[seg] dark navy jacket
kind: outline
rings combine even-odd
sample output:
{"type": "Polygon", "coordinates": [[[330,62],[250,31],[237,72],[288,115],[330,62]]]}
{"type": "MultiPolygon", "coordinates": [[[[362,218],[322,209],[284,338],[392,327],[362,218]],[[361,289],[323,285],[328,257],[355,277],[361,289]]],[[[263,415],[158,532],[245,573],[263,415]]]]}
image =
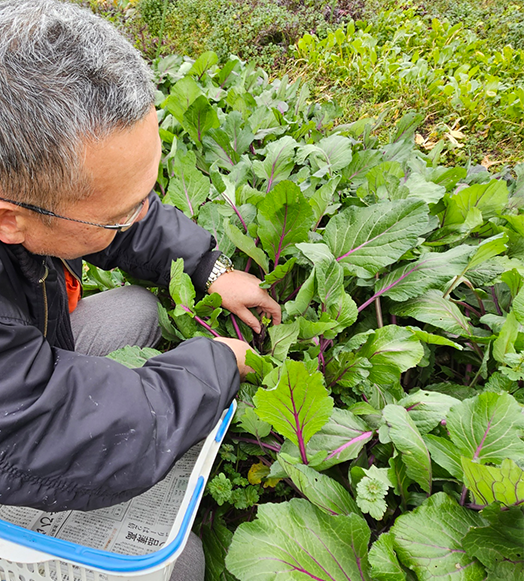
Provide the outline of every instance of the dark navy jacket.
{"type": "MultiPolygon", "coordinates": [[[[107,358],[82,355],[74,352],[65,289],[63,263],[59,259],[32,255],[20,246],[0,244],[0,504],[26,505],[50,511],[70,509],[89,510],[122,502],[146,490],[164,477],[178,457],[210,432],[236,393],[240,381],[234,353],[226,345],[204,338],[190,339],[173,350],[152,358],[140,369],[130,369],[107,358]]],[[[202,290],[217,257],[212,236],[172,207],[163,205],[153,193],[147,216],[124,233],[118,233],[109,248],[84,258],[105,270],[118,266],[135,277],[163,285],[168,285],[171,260],[184,257],[185,270],[202,290]]],[[[78,273],[81,261],[72,261],[67,266],[78,273]]]]}

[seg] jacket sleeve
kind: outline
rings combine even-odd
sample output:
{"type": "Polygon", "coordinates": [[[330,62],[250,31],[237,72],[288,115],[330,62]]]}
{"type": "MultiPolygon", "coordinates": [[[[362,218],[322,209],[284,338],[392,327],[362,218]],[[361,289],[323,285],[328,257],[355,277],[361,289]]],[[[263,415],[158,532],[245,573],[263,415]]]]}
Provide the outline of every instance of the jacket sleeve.
{"type": "Polygon", "coordinates": [[[89,510],[122,502],[146,490],[164,477],[178,457],[209,433],[216,423],[223,409],[229,405],[240,385],[234,353],[226,345],[204,338],[190,339],[172,351],[151,358],[141,369],[129,369],[107,358],[88,356],[52,348],[36,328],[15,320],[0,322],[0,407],[0,503],[30,506],[50,511],[72,509],[89,510]]]}
{"type": "Polygon", "coordinates": [[[105,270],[118,267],[137,278],[150,281],[167,287],[170,277],[171,261],[179,258],[184,258],[184,270],[191,277],[196,288],[205,291],[205,284],[216,260],[221,253],[213,249],[216,243],[212,235],[196,224],[175,207],[163,204],[157,195],[153,191],[149,197],[149,209],[145,217],[126,231],[117,234],[113,242],[103,251],[85,256],[85,260],[105,270]]]}

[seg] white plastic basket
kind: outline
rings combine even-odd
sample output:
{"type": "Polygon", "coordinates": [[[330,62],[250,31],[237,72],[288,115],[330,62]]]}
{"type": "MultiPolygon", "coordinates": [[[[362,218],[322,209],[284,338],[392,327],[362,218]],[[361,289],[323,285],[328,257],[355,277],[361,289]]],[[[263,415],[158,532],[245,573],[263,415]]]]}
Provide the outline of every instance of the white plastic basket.
{"type": "MultiPolygon", "coordinates": [[[[229,408],[225,410],[215,428],[204,441],[199,452],[193,451],[193,455],[197,455],[184,491],[177,490],[182,499],[167,538],[159,549],[140,555],[123,554],[77,543],[47,535],[0,519],[0,581],[122,581],[126,579],[134,581],[168,581],[176,561],[186,543],[216,455],[236,409],[235,401],[229,408]]],[[[90,515],[70,510],[68,513],[42,513],[41,519],[52,521],[54,515],[59,514],[64,518],[73,518],[77,515],[90,515]]],[[[22,521],[25,514],[34,509],[17,508],[22,521]]],[[[149,493],[154,494],[158,483],[149,493]]],[[[129,503],[124,503],[121,507],[127,507],[129,503]]],[[[89,537],[89,529],[84,532],[89,537]]],[[[172,472],[178,468],[176,464],[172,472]]]]}

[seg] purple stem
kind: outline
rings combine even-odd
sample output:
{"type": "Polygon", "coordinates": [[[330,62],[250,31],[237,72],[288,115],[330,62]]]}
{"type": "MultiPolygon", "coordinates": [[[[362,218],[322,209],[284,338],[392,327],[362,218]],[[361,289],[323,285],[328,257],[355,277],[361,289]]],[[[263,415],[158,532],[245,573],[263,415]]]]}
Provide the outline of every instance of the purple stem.
{"type": "Polygon", "coordinates": [[[498,301],[494,287],[491,287],[491,293],[493,301],[494,301],[495,307],[499,316],[502,316],[503,314],[498,301]]]}
{"type": "Polygon", "coordinates": [[[340,453],[345,449],[351,445],[372,436],[373,432],[369,431],[370,432],[365,432],[359,436],[356,437],[347,442],[332,452],[327,456],[326,460],[328,460],[340,453]]]}
{"type": "Polygon", "coordinates": [[[273,451],[279,453],[280,451],[280,447],[269,444],[267,444],[257,440],[246,438],[234,435],[233,438],[236,440],[245,442],[255,444],[273,451]]]}
{"type": "Polygon", "coordinates": [[[252,262],[252,258],[250,257],[249,257],[247,263],[246,262],[245,272],[249,272],[249,271],[251,267],[252,262]]]}
{"type": "Polygon", "coordinates": [[[391,321],[391,325],[392,324],[396,325],[397,323],[397,319],[396,315],[391,314],[390,317],[391,321]]]}
{"type": "Polygon", "coordinates": [[[466,486],[463,486],[462,492],[460,500],[460,505],[463,506],[464,506],[466,500],[467,494],[467,490],[466,486]]]}
{"type": "Polygon", "coordinates": [[[358,307],[358,312],[360,312],[379,297],[395,286],[404,279],[417,270],[420,264],[404,274],[392,283],[382,289],[376,293],[368,300],[358,307]]]}
{"type": "Polygon", "coordinates": [[[233,324],[233,326],[237,335],[238,339],[245,342],[245,339],[242,334],[235,317],[232,313],[230,316],[233,324]]]}
{"type": "MultiPolygon", "coordinates": [[[[220,337],[221,336],[198,316],[194,315],[194,319],[207,330],[213,335],[216,337],[220,337]]],[[[191,310],[186,306],[185,305],[181,305],[183,309],[184,310],[188,313],[193,314],[191,310]]]]}

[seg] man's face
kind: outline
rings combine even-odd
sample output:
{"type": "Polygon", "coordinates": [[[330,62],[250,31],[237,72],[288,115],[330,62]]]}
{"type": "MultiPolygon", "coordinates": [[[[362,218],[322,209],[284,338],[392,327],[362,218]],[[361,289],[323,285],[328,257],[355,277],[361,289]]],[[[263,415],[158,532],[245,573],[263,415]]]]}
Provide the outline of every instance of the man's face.
{"type": "MultiPolygon", "coordinates": [[[[101,224],[112,224],[124,222],[129,213],[146,197],[156,182],[161,151],[161,143],[159,138],[156,112],[153,108],[148,115],[129,129],[114,132],[98,143],[88,145],[85,151],[84,169],[90,180],[93,192],[88,198],[65,207],[61,210],[61,214],[70,218],[101,224]]],[[[22,211],[20,225],[24,233],[23,247],[36,254],[50,255],[66,259],[71,259],[102,250],[110,244],[116,235],[116,231],[56,218],[52,219],[49,225],[45,224],[32,211],[22,211]]],[[[147,201],[137,220],[144,218],[148,208],[147,201]]]]}

